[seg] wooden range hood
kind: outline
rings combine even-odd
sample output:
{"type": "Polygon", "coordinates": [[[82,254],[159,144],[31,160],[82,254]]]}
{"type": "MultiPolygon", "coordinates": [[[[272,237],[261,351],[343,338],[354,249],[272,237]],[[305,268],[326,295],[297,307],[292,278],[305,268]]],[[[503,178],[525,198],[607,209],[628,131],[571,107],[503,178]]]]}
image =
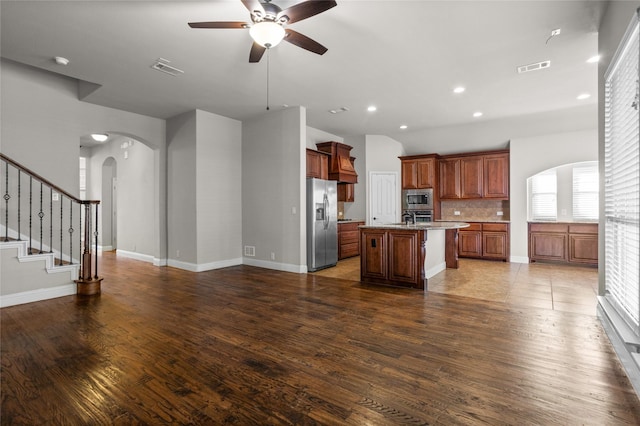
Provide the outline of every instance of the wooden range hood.
{"type": "Polygon", "coordinates": [[[351,146],[341,143],[333,141],[329,141],[316,144],[318,150],[330,154],[329,165],[329,179],[344,183],[357,183],[357,174],[355,170],[350,156],[351,146]]]}

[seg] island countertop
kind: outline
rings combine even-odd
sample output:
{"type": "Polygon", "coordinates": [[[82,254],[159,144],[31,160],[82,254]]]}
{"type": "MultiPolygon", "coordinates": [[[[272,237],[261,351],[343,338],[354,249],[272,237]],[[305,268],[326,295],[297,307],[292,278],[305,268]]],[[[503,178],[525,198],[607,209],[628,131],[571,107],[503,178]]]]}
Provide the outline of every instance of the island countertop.
{"type": "Polygon", "coordinates": [[[444,221],[439,221],[437,222],[420,222],[416,224],[395,223],[393,224],[367,225],[362,225],[358,228],[365,229],[384,229],[407,230],[436,230],[459,229],[469,227],[469,223],[464,222],[444,221]]]}

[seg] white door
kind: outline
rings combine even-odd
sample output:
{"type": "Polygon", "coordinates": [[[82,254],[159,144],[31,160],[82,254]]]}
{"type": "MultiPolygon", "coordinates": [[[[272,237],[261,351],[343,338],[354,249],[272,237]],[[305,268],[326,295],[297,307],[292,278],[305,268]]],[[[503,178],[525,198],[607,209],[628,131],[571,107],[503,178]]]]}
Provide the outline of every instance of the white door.
{"type": "Polygon", "coordinates": [[[399,222],[398,211],[399,200],[397,183],[398,181],[398,176],[397,172],[370,172],[370,192],[369,197],[370,201],[369,218],[369,224],[374,225],[394,223],[399,222]]]}

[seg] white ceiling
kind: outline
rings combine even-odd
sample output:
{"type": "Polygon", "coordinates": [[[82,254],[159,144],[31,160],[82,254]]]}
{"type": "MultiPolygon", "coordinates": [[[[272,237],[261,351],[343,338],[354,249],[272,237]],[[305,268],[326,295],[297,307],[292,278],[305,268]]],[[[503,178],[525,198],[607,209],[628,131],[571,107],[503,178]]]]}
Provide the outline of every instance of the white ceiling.
{"type": "MultiPolygon", "coordinates": [[[[328,52],[322,57],[285,42],[269,51],[270,82],[269,101],[272,110],[299,105],[307,108],[307,125],[341,136],[369,134],[385,134],[409,146],[420,141],[420,130],[575,107],[597,102],[597,65],[585,61],[597,53],[597,29],[606,1],[459,1],[337,0],[337,6],[323,13],[289,26],[328,47],[328,52]],[[550,69],[518,75],[515,67],[550,59],[550,69]],[[576,95],[587,92],[593,95],[587,101],[578,101],[576,95]],[[468,90],[456,96],[451,90],[460,84],[468,90]],[[332,115],[328,110],[347,107],[350,111],[332,115]],[[561,28],[561,34],[547,41],[552,29],[561,28]],[[370,104],[379,107],[375,114],[365,111],[370,104]],[[485,113],[480,119],[471,117],[476,110],[485,113]],[[410,127],[399,131],[401,123],[410,127]]],[[[240,0],[178,1],[0,1],[2,57],[99,85],[84,101],[165,119],[196,108],[240,120],[266,112],[267,54],[256,65],[248,62],[251,40],[247,30],[227,29],[190,29],[187,21],[249,21],[249,13],[240,0]],[[149,68],[159,57],[171,60],[170,64],[185,71],[176,78],[149,68]],[[71,60],[68,66],[56,65],[53,56],[63,56],[71,60]]],[[[300,1],[273,1],[284,9],[300,1]]]]}

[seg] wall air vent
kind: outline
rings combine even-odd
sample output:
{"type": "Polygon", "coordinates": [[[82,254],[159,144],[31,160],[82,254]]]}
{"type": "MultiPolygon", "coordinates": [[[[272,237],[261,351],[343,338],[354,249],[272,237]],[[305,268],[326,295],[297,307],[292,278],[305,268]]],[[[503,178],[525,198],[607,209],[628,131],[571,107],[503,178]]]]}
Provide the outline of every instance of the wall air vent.
{"type": "Polygon", "coordinates": [[[551,64],[549,59],[548,61],[544,61],[536,63],[520,66],[517,69],[519,74],[525,73],[527,72],[545,69],[550,67],[551,64]]]}
{"type": "Polygon", "coordinates": [[[169,65],[170,61],[163,58],[159,58],[155,63],[151,65],[151,68],[165,73],[171,75],[176,76],[184,73],[184,71],[169,65]]]}

